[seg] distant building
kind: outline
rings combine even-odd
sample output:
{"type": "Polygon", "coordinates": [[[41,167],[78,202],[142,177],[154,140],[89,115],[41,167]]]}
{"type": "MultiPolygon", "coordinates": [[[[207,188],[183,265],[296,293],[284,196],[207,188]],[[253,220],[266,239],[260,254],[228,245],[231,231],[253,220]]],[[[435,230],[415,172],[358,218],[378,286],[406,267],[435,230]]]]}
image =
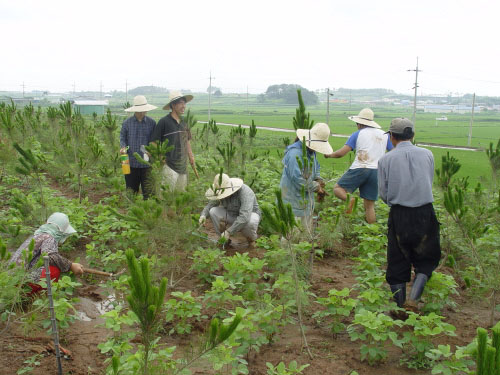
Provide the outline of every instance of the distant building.
{"type": "Polygon", "coordinates": [[[109,104],[107,100],[74,100],[74,106],[75,110],[79,108],[81,115],[91,115],[95,112],[98,115],[102,115],[105,113],[105,109],[109,104]]]}
{"type": "MultiPolygon", "coordinates": [[[[424,108],[424,112],[431,113],[458,113],[460,114],[471,113],[472,109],[472,106],[460,105],[425,105],[424,108]]],[[[481,108],[479,106],[475,106],[474,109],[475,112],[479,112],[481,108]]]]}

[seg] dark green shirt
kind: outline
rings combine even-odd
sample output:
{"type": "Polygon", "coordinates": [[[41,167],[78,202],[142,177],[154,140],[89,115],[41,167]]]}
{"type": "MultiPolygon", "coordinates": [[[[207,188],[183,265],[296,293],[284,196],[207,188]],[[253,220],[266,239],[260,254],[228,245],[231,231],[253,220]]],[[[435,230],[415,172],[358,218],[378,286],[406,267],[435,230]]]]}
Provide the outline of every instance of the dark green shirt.
{"type": "Polygon", "coordinates": [[[168,139],[168,146],[174,146],[174,149],[166,153],[166,163],[171,169],[180,174],[187,174],[187,162],[188,158],[187,149],[187,143],[191,138],[191,133],[186,123],[182,121],[179,123],[173,118],[171,113],[159,120],[155,128],[151,137],[152,142],[157,141],[164,142],[168,139]]]}

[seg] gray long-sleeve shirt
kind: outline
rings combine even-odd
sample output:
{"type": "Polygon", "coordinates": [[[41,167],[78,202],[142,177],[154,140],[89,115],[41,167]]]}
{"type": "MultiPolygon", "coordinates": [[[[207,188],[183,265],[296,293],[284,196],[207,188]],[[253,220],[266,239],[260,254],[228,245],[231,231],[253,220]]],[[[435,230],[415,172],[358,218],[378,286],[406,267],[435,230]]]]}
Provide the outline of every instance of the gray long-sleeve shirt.
{"type": "Polygon", "coordinates": [[[212,207],[221,206],[225,208],[229,214],[237,217],[233,224],[227,230],[231,235],[239,231],[249,222],[252,212],[256,213],[261,217],[261,212],[257,202],[255,194],[249,186],[243,184],[241,188],[235,193],[221,200],[213,200],[208,203],[202,211],[201,216],[209,217],[209,212],[212,207]]]}
{"type": "Polygon", "coordinates": [[[382,200],[390,206],[395,205],[399,205],[407,207],[418,207],[433,202],[432,188],[434,173],[434,160],[433,155],[429,150],[415,146],[409,141],[402,141],[393,150],[383,156],[378,163],[378,176],[379,194],[382,200]]]}

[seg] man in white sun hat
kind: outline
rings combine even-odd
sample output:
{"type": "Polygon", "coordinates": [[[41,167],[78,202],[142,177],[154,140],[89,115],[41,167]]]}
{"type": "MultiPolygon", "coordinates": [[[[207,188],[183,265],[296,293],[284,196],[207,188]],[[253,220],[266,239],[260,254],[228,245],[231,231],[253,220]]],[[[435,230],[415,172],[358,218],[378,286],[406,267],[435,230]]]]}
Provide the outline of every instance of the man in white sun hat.
{"type": "MultiPolygon", "coordinates": [[[[373,223],[376,221],[375,210],[375,202],[378,197],[378,189],[377,170],[378,160],[385,154],[386,150],[391,150],[393,147],[388,136],[374,120],[374,114],[371,109],[367,108],[361,110],[357,116],[351,116],[347,118],[356,123],[358,130],[351,135],[343,147],[328,155],[325,155],[326,158],[341,158],[353,149],[356,153],[355,159],[349,169],[339,180],[334,188],[334,194],[339,198],[345,201],[347,198],[347,192],[352,193],[359,188],[361,198],[363,198],[366,222],[373,223]]],[[[347,213],[351,212],[354,202],[354,198],[352,198],[347,213]]]]}
{"type": "Polygon", "coordinates": [[[130,174],[125,174],[126,187],[136,193],[139,191],[139,187],[141,187],[144,199],[148,198],[150,194],[150,188],[148,180],[150,173],[150,167],[139,162],[133,155],[136,151],[144,159],[144,146],[149,145],[153,131],[156,125],[155,121],[146,115],[147,112],[156,109],[157,107],[147,103],[145,96],[139,95],[134,97],[133,102],[133,106],[125,109],[125,112],[134,113],[134,115],[128,118],[123,122],[120,134],[120,154],[128,153],[130,165],[130,174]]]}
{"type": "Polygon", "coordinates": [[[214,179],[213,185],[206,192],[205,196],[209,199],[209,203],[205,207],[200,216],[199,223],[203,226],[208,216],[212,220],[216,233],[227,240],[236,233],[240,232],[244,235],[248,242],[250,247],[254,247],[254,242],[257,238],[257,231],[260,220],[261,212],[255,194],[250,187],[243,183],[243,180],[239,178],[231,178],[226,174],[217,174],[214,179]]]}
{"type": "Polygon", "coordinates": [[[312,214],[314,209],[314,192],[322,198],[326,193],[324,190],[324,182],[320,175],[320,166],[316,156],[316,152],[323,154],[330,154],[333,150],[329,142],[330,130],[327,124],[323,123],[318,123],[310,129],[298,129],[296,132],[297,137],[294,143],[290,145],[286,148],[284,157],[282,162],[284,166],[280,183],[283,202],[291,204],[294,215],[302,221],[302,224],[308,228],[311,223],[312,214]],[[298,165],[297,158],[302,159],[303,153],[303,143],[304,139],[306,148],[307,158],[310,164],[310,169],[306,171],[298,165]]]}
{"type": "Polygon", "coordinates": [[[174,148],[166,153],[166,164],[163,169],[163,178],[165,183],[169,186],[170,190],[185,191],[187,184],[187,163],[188,159],[194,167],[194,158],[190,143],[191,137],[191,133],[189,128],[182,118],[186,108],[186,103],[193,99],[193,95],[184,95],[178,91],[170,91],[168,103],[162,109],[171,111],[168,115],[160,119],[153,133],[152,140],[163,142],[168,139],[168,146],[174,146],[174,148]]]}

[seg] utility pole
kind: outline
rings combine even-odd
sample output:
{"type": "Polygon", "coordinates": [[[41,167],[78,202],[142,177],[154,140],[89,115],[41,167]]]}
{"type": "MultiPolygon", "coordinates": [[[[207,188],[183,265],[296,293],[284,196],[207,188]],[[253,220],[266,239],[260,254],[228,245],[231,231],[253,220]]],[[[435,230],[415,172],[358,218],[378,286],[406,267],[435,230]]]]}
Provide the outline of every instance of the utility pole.
{"type": "Polygon", "coordinates": [[[474,115],[475,99],[475,92],[473,95],[472,106],[471,117],[469,130],[468,141],[468,146],[471,146],[472,131],[472,127],[474,119],[474,115]]]}
{"type": "Polygon", "coordinates": [[[248,86],[247,84],[246,97],[246,101],[247,111],[248,115],[250,115],[248,103],[248,95],[249,97],[248,90],[248,86]]]}
{"type": "Polygon", "coordinates": [[[211,95],[212,87],[211,82],[212,84],[212,79],[214,79],[216,78],[211,76],[211,72],[210,70],[209,85],[209,89],[208,106],[208,121],[210,121],[211,117],[211,95]]]}
{"type": "Polygon", "coordinates": [[[100,81],[100,100],[102,100],[102,81],[100,81]]]}
{"type": "Polygon", "coordinates": [[[412,120],[415,126],[416,116],[416,105],[417,95],[418,81],[418,72],[422,71],[418,69],[418,56],[417,59],[416,69],[409,69],[406,71],[414,71],[416,74],[415,78],[414,91],[414,101],[413,116],[412,120]]]}
{"type": "Polygon", "coordinates": [[[23,80],[22,89],[22,93],[24,99],[25,96],[25,84],[23,80]]]}
{"type": "Polygon", "coordinates": [[[326,89],[327,108],[326,121],[327,125],[329,125],[329,117],[330,113],[329,109],[330,101],[330,96],[332,96],[335,94],[331,94],[329,88],[326,89]]]}
{"type": "Polygon", "coordinates": [[[75,82],[73,82],[73,94],[74,98],[76,95],[75,86],[76,88],[75,82]]]}
{"type": "Polygon", "coordinates": [[[349,92],[349,111],[351,110],[352,98],[352,89],[350,89],[349,92]]]}
{"type": "Polygon", "coordinates": [[[126,98],[126,102],[128,102],[128,81],[126,80],[125,84],[126,98]]]}

